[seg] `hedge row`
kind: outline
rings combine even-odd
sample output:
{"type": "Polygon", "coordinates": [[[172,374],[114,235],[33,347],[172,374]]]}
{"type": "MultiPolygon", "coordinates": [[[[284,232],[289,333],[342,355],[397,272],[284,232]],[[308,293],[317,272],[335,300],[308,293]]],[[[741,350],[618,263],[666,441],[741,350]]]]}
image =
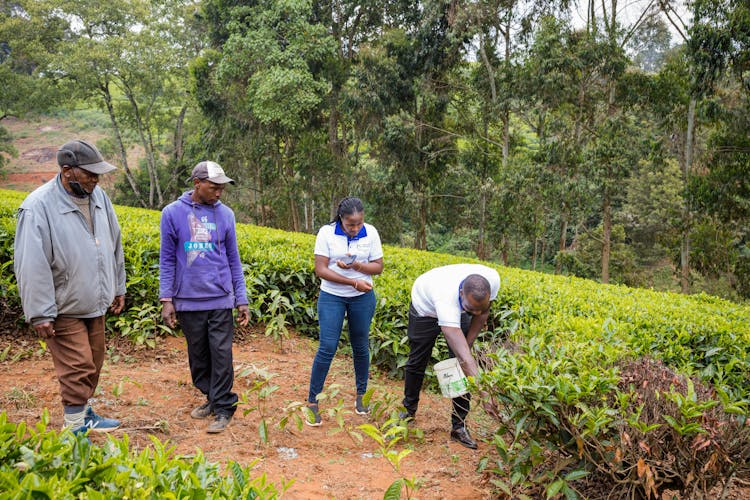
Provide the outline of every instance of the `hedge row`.
{"type": "MultiPolygon", "coordinates": [[[[747,478],[750,431],[750,307],[705,295],[686,296],[596,283],[592,281],[495,266],[501,276],[501,289],[479,351],[486,370],[479,382],[499,404],[501,411],[492,441],[497,457],[483,460],[482,467],[496,476],[492,483],[511,497],[564,495],[576,499],[590,476],[593,486],[609,483],[614,496],[658,496],[669,489],[689,494],[705,494],[711,486],[735,477],[747,478]]],[[[316,335],[315,306],[319,283],[313,272],[314,236],[240,224],[237,233],[254,321],[282,330],[288,323],[307,335],[316,335]]],[[[165,328],[159,322],[158,296],[159,212],[116,206],[123,230],[128,278],[127,313],[109,320],[113,333],[130,337],[134,342],[150,344],[165,328]]],[[[416,277],[432,267],[468,260],[459,257],[385,246],[385,272],[374,279],[378,302],[371,335],[372,363],[397,376],[407,357],[406,325],[410,286],[416,277]]],[[[18,311],[18,298],[11,266],[15,210],[25,194],[3,191],[0,206],[0,287],[4,313],[18,311]]],[[[445,343],[441,338],[434,353],[435,361],[445,356],[445,343]]]]}
{"type": "MultiPolygon", "coordinates": [[[[581,342],[584,348],[600,351],[614,343],[619,347],[613,357],[646,354],[662,360],[679,370],[728,387],[740,398],[750,396],[750,307],[703,295],[686,296],[598,283],[573,277],[547,275],[489,264],[496,268],[501,275],[501,287],[489,328],[496,336],[514,332],[513,338],[549,338],[551,342],[581,342]]],[[[298,331],[315,336],[316,332],[315,302],[319,283],[313,272],[314,236],[242,224],[238,224],[238,237],[254,321],[265,323],[281,312],[298,331]],[[278,296],[288,299],[279,303],[278,296]]],[[[435,266],[475,260],[385,245],[385,272],[374,279],[378,302],[371,335],[373,362],[395,375],[405,361],[407,352],[406,327],[410,287],[417,275],[435,266]]],[[[128,310],[119,323],[110,318],[111,326],[129,330],[129,336],[142,343],[158,334],[158,276],[159,212],[129,207],[116,207],[123,231],[128,278],[127,291],[128,310]]],[[[0,191],[0,255],[3,261],[0,278],[2,297],[6,309],[18,311],[18,298],[10,263],[15,222],[14,214],[26,193],[0,191]]],[[[441,357],[445,345],[439,342],[441,357]]]]}

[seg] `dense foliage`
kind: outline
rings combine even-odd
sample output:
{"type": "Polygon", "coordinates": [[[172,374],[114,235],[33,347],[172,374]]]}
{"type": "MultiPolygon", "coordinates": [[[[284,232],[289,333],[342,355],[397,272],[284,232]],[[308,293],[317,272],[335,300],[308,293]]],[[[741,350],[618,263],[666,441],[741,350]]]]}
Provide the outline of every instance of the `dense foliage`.
{"type": "Polygon", "coordinates": [[[107,499],[137,498],[144,499],[170,498],[175,499],[191,499],[195,498],[218,499],[254,498],[263,499],[278,498],[286,487],[278,489],[263,476],[255,478],[251,475],[252,464],[242,466],[234,462],[227,463],[226,472],[221,472],[218,465],[207,461],[199,449],[191,459],[176,456],[173,449],[152,436],[152,446],[138,453],[131,450],[127,434],[121,439],[109,438],[103,446],[92,445],[84,435],[74,435],[67,430],[61,433],[48,429],[46,412],[39,424],[30,429],[24,422],[17,424],[8,421],[4,410],[0,415],[0,484],[2,498],[11,499],[38,498],[74,499],[78,498],[107,499]]]}
{"type": "MultiPolygon", "coordinates": [[[[483,463],[500,489],[515,494],[534,492],[536,487],[549,492],[584,492],[586,484],[602,484],[608,476],[613,490],[638,491],[645,496],[671,488],[693,493],[736,477],[747,477],[750,403],[750,308],[707,295],[686,296],[596,283],[586,280],[497,267],[502,285],[482,345],[484,373],[479,382],[500,405],[502,417],[493,440],[497,456],[483,463]],[[689,455],[671,459],[672,449],[684,450],[689,455]]],[[[313,235],[238,224],[239,246],[250,296],[253,321],[282,326],[287,324],[315,336],[315,302],[318,284],[313,272],[313,235]]],[[[119,318],[109,318],[113,334],[129,336],[134,342],[151,344],[161,330],[158,306],[158,212],[117,206],[117,213],[123,228],[128,272],[127,311],[119,318]]],[[[415,277],[433,267],[467,260],[453,256],[385,246],[385,272],[374,280],[378,303],[371,336],[373,363],[395,376],[406,360],[408,349],[405,332],[410,287],[415,277]]],[[[2,255],[12,255],[13,214],[24,194],[3,191],[0,212],[2,255]]],[[[11,266],[4,266],[0,279],[6,292],[2,298],[6,309],[18,308],[11,266]]],[[[445,356],[446,344],[440,340],[433,362],[445,356]]]]}
{"type": "MultiPolygon", "coordinates": [[[[744,1],[728,0],[637,2],[622,10],[617,1],[589,2],[587,11],[571,13],[568,1],[506,1],[298,0],[248,1],[226,0],[117,0],[103,4],[88,0],[20,0],[0,4],[0,119],[63,108],[96,107],[107,117],[99,145],[107,158],[122,168],[113,198],[123,204],[159,208],[175,197],[187,172],[199,159],[215,159],[242,182],[228,196],[243,222],[314,233],[343,195],[357,195],[365,200],[368,216],[388,243],[459,254],[614,283],[688,292],[703,291],[735,300],[750,297],[750,229],[747,146],[750,91],[747,81],[749,19],[744,1]]],[[[0,173],[15,152],[14,140],[0,125],[0,173]]]]}

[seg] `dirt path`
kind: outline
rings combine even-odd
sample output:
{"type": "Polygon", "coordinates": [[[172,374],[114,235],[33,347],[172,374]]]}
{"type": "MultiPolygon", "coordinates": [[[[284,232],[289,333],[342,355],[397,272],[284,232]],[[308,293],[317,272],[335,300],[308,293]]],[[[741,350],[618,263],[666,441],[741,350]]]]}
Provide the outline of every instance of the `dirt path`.
{"type": "MultiPolygon", "coordinates": [[[[251,405],[241,405],[227,431],[216,436],[204,432],[208,422],[190,419],[189,411],[202,402],[202,397],[190,382],[184,339],[167,337],[155,350],[136,351],[110,347],[95,405],[102,414],[123,420],[123,431],[127,433],[134,449],[150,446],[149,433],[175,447],[178,454],[192,455],[200,448],[208,459],[223,464],[230,459],[245,465],[253,464],[258,476],[265,472],[269,480],[280,486],[283,480],[296,480],[283,497],[305,499],[382,498],[386,489],[399,476],[378,452],[376,443],[366,436],[361,444],[352,439],[325,415],[322,427],[315,428],[304,426],[300,432],[293,424],[281,431],[276,425],[290,403],[304,401],[307,393],[309,370],[316,346],[311,339],[294,336],[284,343],[284,353],[279,352],[278,345],[261,333],[245,333],[235,346],[236,393],[248,392],[251,405]],[[264,445],[259,436],[257,411],[242,415],[258,401],[249,389],[257,379],[257,369],[276,375],[270,380],[279,387],[267,397],[264,410],[269,424],[269,442],[264,445]]],[[[416,495],[421,498],[477,499],[490,497],[490,489],[475,470],[488,445],[481,442],[478,451],[469,450],[448,440],[450,402],[436,395],[424,393],[416,426],[424,431],[424,439],[410,442],[414,451],[401,462],[402,476],[422,479],[422,486],[416,495]]],[[[39,346],[29,340],[24,344],[15,344],[5,362],[0,363],[0,403],[12,421],[38,422],[43,407],[49,408],[51,425],[57,428],[62,422],[57,383],[49,354],[32,354],[39,346]],[[11,361],[14,355],[25,352],[25,359],[11,361]]],[[[326,386],[339,384],[346,411],[351,409],[354,397],[351,358],[340,351],[335,358],[326,386]]],[[[401,383],[374,373],[370,385],[376,389],[376,400],[386,399],[386,392],[398,402],[402,389],[401,383]]],[[[369,420],[350,411],[344,415],[345,426],[355,427],[369,420]]],[[[481,410],[470,414],[470,426],[478,438],[482,435],[481,425],[473,419],[480,418],[481,410]]],[[[96,435],[93,440],[100,442],[104,439],[96,435]]]]}

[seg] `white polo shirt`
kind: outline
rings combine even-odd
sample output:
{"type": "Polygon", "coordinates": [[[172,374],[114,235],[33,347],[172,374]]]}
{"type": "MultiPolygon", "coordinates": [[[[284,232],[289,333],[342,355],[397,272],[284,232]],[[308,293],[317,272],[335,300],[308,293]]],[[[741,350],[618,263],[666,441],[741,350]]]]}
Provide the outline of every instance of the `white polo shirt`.
{"type": "Polygon", "coordinates": [[[419,316],[437,318],[439,326],[460,327],[462,310],[459,301],[459,287],[462,281],[471,274],[477,274],[482,276],[489,282],[491,290],[490,300],[494,300],[497,296],[500,284],[500,278],[496,270],[480,264],[454,264],[435,268],[419,276],[413,284],[411,295],[411,303],[419,316]]]}
{"type": "MultiPolygon", "coordinates": [[[[356,255],[356,262],[366,263],[384,257],[380,237],[374,226],[365,223],[357,236],[352,238],[345,234],[336,222],[322,226],[317,235],[313,254],[329,258],[328,268],[341,275],[354,280],[364,280],[372,283],[372,276],[352,269],[344,269],[337,266],[336,261],[340,259],[345,260],[346,255],[356,255]]],[[[321,278],[321,290],[342,297],[351,297],[361,295],[365,292],[355,290],[354,286],[332,282],[321,278]]]]}

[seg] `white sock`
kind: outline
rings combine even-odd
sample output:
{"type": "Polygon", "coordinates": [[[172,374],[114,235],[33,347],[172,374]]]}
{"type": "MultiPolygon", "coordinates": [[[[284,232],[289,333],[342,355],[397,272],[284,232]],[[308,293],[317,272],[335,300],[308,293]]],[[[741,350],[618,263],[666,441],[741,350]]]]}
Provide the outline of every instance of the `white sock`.
{"type": "Polygon", "coordinates": [[[70,428],[74,430],[79,428],[83,426],[85,422],[84,422],[86,411],[85,409],[81,411],[76,413],[64,413],[64,427],[70,428]]]}

